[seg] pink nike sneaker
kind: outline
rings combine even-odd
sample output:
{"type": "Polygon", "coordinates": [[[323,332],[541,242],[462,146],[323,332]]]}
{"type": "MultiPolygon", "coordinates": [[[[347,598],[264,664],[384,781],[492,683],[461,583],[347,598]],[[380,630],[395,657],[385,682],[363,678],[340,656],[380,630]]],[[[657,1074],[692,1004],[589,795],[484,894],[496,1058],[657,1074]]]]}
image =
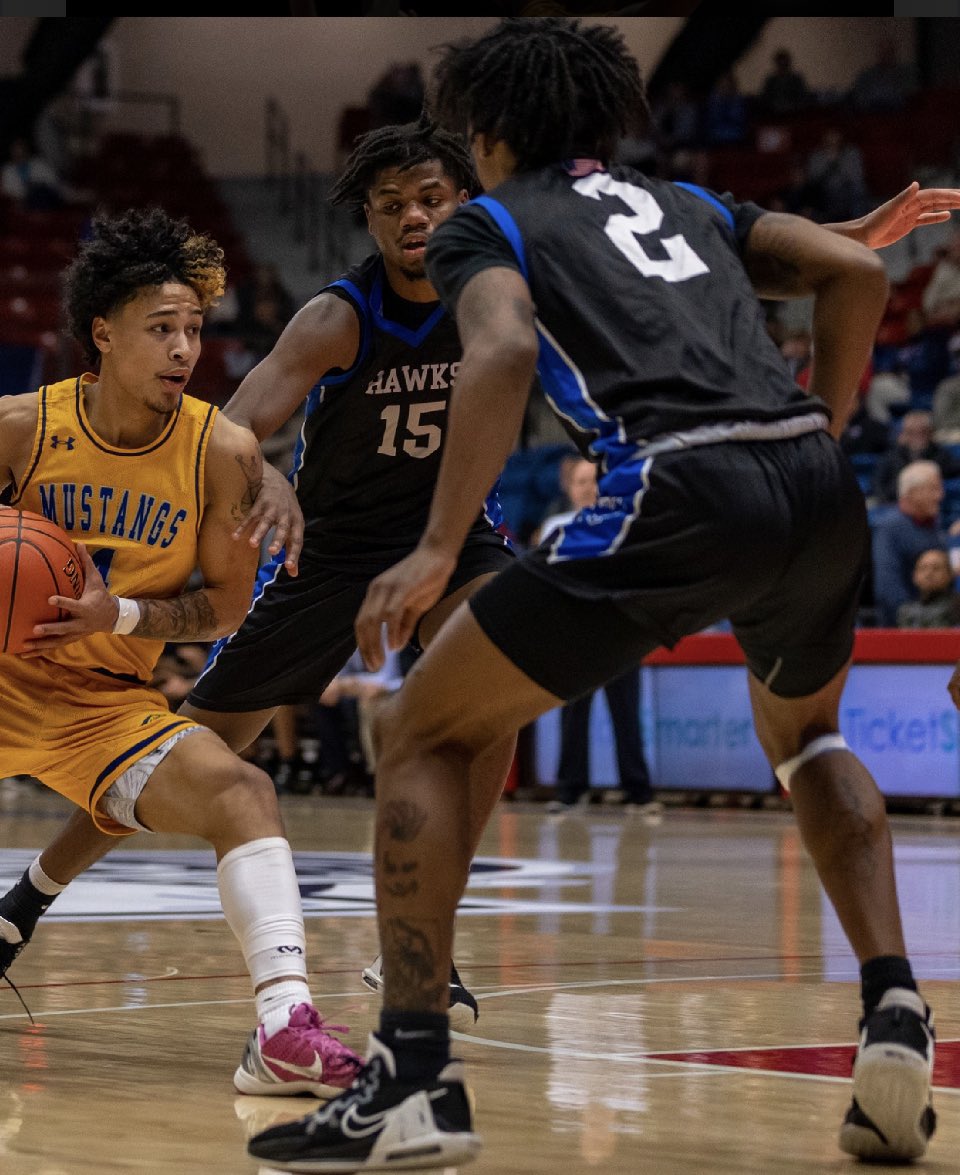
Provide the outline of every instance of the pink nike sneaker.
{"type": "Polygon", "coordinates": [[[262,1024],[251,1032],[241,1062],[234,1075],[234,1086],[240,1093],[263,1096],[281,1096],[308,1092],[319,1098],[333,1097],[351,1085],[363,1064],[362,1059],[331,1033],[348,1033],[347,1027],[326,1024],[316,1009],[307,1002],[291,1007],[288,1025],[267,1039],[262,1024]]]}

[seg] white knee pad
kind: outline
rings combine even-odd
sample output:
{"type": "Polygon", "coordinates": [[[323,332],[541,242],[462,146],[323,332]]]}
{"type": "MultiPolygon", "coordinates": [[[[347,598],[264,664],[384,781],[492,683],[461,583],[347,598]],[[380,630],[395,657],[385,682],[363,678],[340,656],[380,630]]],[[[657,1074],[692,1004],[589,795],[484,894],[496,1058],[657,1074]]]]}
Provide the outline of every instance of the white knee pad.
{"type": "Polygon", "coordinates": [[[799,754],[783,762],[775,768],[775,775],[785,791],[789,792],[791,779],[798,769],[808,761],[828,751],[849,749],[843,736],[838,733],[834,733],[821,736],[813,740],[804,747],[799,754]]]}

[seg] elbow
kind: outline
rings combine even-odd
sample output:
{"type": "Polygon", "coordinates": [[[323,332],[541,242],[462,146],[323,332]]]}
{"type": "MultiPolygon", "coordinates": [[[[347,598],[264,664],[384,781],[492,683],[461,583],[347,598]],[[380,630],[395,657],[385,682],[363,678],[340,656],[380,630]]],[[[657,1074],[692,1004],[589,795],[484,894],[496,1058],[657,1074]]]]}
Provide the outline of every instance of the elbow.
{"type": "Polygon", "coordinates": [[[865,247],[857,251],[857,257],[851,263],[849,277],[850,284],[856,287],[858,295],[884,306],[889,298],[890,282],[886,268],[881,258],[874,252],[865,247]]]}
{"type": "Polygon", "coordinates": [[[474,358],[477,366],[510,383],[529,387],[535,371],[539,351],[537,337],[533,331],[512,331],[500,335],[475,353],[474,358]]]}

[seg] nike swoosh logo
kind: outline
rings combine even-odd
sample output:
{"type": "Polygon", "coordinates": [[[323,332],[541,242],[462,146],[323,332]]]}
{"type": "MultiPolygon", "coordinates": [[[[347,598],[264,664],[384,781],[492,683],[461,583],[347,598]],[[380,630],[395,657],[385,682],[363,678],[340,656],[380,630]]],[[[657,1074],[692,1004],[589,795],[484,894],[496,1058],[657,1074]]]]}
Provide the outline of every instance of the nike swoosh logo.
{"type": "Polygon", "coordinates": [[[319,1058],[308,1067],[299,1066],[290,1062],[273,1058],[265,1057],[264,1062],[270,1067],[280,1069],[307,1079],[321,1080],[323,1076],[323,1063],[319,1058]]]}
{"type": "Polygon", "coordinates": [[[340,1122],[340,1129],[345,1136],[351,1138],[362,1138],[379,1132],[383,1127],[387,1112],[382,1112],[368,1116],[361,1114],[354,1103],[347,1108],[340,1122]]]}
{"type": "Polygon", "coordinates": [[[0,917],[0,938],[13,946],[22,942],[22,936],[21,932],[17,926],[4,918],[0,917]]]}

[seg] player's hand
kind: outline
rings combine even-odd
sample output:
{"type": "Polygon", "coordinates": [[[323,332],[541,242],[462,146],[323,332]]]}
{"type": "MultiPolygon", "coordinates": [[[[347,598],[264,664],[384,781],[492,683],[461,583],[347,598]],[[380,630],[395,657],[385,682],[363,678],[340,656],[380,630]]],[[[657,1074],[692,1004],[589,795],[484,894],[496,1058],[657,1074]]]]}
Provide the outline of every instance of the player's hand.
{"type": "Polygon", "coordinates": [[[899,240],[918,226],[937,224],[949,220],[951,211],[960,208],[960,189],[921,189],[918,182],[914,181],[908,187],[862,218],[862,240],[873,249],[885,247],[899,240]]]}
{"type": "Polygon", "coordinates": [[[947,685],[947,690],[956,708],[960,709],[960,662],[956,665],[947,685]]]}
{"type": "Polygon", "coordinates": [[[441,598],[456,564],[456,557],[419,547],[408,556],[374,579],[368,587],[363,604],[356,617],[355,626],[358,648],[368,669],[375,672],[384,665],[383,627],[385,624],[387,646],[392,650],[399,650],[411,639],[420,617],[441,598]]]}
{"type": "Polygon", "coordinates": [[[261,488],[249,512],[234,532],[234,539],[240,539],[247,533],[250,546],[259,547],[267,533],[274,527],[275,531],[268,548],[269,555],[274,556],[285,547],[284,565],[291,576],[297,576],[299,555],[303,546],[304,519],[293,486],[274,466],[264,462],[261,488]]]}
{"type": "Polygon", "coordinates": [[[96,632],[112,632],[118,616],[117,598],[111,595],[83,543],[76,543],[84,576],[84,589],[79,599],[59,596],[48,597],[50,604],[70,614],[70,619],[36,625],[33,630],[34,638],[27,642],[21,655],[26,658],[39,656],[96,632]]]}

